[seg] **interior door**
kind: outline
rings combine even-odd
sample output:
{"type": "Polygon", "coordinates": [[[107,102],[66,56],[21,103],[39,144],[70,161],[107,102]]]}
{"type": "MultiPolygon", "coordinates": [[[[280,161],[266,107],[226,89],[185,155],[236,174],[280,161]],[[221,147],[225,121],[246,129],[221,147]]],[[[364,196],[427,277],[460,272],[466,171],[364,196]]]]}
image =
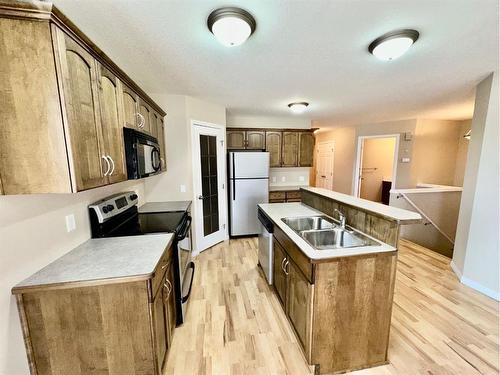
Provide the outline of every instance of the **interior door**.
{"type": "Polygon", "coordinates": [[[62,73],[63,93],[69,132],[71,152],[72,170],[75,179],[77,191],[93,188],[107,184],[108,180],[105,174],[111,167],[108,160],[104,158],[101,123],[99,113],[96,61],[92,56],[71,38],[59,29],[56,29],[58,54],[62,73]]]}
{"type": "Polygon", "coordinates": [[[224,240],[226,236],[225,193],[225,168],[224,131],[220,128],[194,124],[193,129],[193,175],[195,199],[194,206],[194,226],[195,238],[194,240],[196,251],[202,251],[224,240]]]}
{"type": "Polygon", "coordinates": [[[105,157],[107,157],[111,164],[111,169],[108,174],[109,183],[113,183],[127,180],[127,175],[124,151],[124,145],[121,114],[119,105],[119,93],[120,89],[117,77],[111,72],[103,66],[99,64],[99,99],[102,129],[104,144],[105,157]]]}
{"type": "Polygon", "coordinates": [[[334,144],[331,142],[319,144],[317,151],[316,172],[316,187],[319,187],[327,189],[332,190],[333,186],[334,160],[334,144]]]}

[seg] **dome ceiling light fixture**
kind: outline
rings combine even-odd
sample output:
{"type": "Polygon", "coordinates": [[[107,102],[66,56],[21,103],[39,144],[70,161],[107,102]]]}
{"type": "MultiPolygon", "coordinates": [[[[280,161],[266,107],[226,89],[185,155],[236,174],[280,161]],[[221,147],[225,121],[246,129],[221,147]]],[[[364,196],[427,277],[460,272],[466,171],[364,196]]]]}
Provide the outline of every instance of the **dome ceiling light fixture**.
{"type": "Polygon", "coordinates": [[[208,17],[207,22],[208,29],[212,32],[219,42],[228,47],[232,47],[240,45],[246,41],[254,32],[256,28],[256,22],[253,16],[248,12],[240,8],[234,7],[224,7],[212,11],[208,17]]]}
{"type": "Polygon", "coordinates": [[[416,42],[419,37],[419,32],[412,29],[402,29],[389,32],[377,38],[368,46],[368,51],[379,59],[385,61],[390,61],[398,58],[401,56],[416,42]]]}
{"type": "Polygon", "coordinates": [[[310,103],[307,102],[295,102],[288,104],[288,106],[292,112],[293,113],[295,114],[299,114],[305,112],[310,103]]]}

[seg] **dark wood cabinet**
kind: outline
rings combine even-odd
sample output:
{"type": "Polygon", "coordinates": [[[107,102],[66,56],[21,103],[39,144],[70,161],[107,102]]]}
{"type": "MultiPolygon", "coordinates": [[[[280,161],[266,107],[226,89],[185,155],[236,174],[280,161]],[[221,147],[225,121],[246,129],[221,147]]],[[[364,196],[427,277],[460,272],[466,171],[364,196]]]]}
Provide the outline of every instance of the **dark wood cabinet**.
{"type": "Polygon", "coordinates": [[[283,132],[282,139],[283,137],[282,156],[282,167],[294,167],[298,166],[298,132],[283,132]]]}
{"type": "Polygon", "coordinates": [[[286,259],[286,254],[282,247],[275,238],[273,241],[273,250],[274,254],[273,265],[273,283],[280,301],[283,307],[285,307],[286,299],[286,277],[283,266],[286,259]]]}
{"type": "Polygon", "coordinates": [[[299,338],[304,349],[308,347],[308,338],[311,328],[311,313],[312,291],[312,286],[291,259],[286,264],[286,268],[288,283],[288,316],[299,338]]]}
{"type": "Polygon", "coordinates": [[[280,190],[282,191],[270,191],[269,194],[269,203],[275,203],[296,202],[301,202],[301,195],[300,190],[296,190],[284,191],[280,190]]]}
{"type": "Polygon", "coordinates": [[[227,144],[227,149],[230,150],[244,149],[251,150],[264,150],[266,142],[265,131],[247,130],[229,130],[226,132],[227,144]]]}
{"type": "Polygon", "coordinates": [[[227,149],[229,150],[238,149],[245,149],[245,131],[239,131],[228,130],[226,134],[227,149]]]}
{"type": "Polygon", "coordinates": [[[157,292],[154,298],[152,305],[152,314],[154,327],[155,343],[156,364],[158,369],[162,369],[165,362],[168,347],[167,336],[167,316],[163,297],[164,293],[163,288],[160,288],[157,292]]]}
{"type": "Polygon", "coordinates": [[[167,272],[165,276],[165,282],[163,288],[164,299],[163,298],[166,315],[167,329],[166,334],[168,345],[171,346],[172,344],[173,335],[176,324],[175,296],[174,291],[174,270],[173,263],[171,263],[167,272]]]}
{"type": "Polygon", "coordinates": [[[266,150],[270,155],[270,167],[282,167],[282,133],[277,131],[266,131],[266,150]]]}
{"type": "Polygon", "coordinates": [[[315,141],[314,136],[311,132],[299,132],[299,146],[298,167],[312,167],[313,163],[313,159],[314,145],[315,141]]]}

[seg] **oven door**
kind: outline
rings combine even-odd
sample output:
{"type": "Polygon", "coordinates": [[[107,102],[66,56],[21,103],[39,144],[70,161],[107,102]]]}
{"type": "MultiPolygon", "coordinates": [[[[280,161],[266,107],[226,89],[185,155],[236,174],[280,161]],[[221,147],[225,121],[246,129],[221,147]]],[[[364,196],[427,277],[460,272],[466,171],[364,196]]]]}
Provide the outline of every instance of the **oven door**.
{"type": "Polygon", "coordinates": [[[179,266],[179,293],[177,321],[177,324],[181,324],[184,322],[188,300],[190,295],[194,276],[194,264],[191,260],[192,244],[191,216],[188,216],[186,221],[182,225],[177,234],[177,243],[179,266]]]}
{"type": "Polygon", "coordinates": [[[148,140],[139,138],[136,143],[137,161],[138,172],[140,177],[145,177],[153,175],[159,173],[161,167],[160,150],[158,144],[148,140]]]}

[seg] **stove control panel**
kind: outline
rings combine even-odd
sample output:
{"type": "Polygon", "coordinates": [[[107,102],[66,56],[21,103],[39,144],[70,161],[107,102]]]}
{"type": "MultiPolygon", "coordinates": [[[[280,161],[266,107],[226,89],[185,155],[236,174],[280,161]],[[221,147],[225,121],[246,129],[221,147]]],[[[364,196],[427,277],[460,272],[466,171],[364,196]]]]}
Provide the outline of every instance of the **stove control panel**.
{"type": "Polygon", "coordinates": [[[138,196],[134,191],[126,192],[115,194],[100,200],[89,205],[89,209],[94,210],[98,220],[100,224],[115,216],[138,204],[138,196]]]}

